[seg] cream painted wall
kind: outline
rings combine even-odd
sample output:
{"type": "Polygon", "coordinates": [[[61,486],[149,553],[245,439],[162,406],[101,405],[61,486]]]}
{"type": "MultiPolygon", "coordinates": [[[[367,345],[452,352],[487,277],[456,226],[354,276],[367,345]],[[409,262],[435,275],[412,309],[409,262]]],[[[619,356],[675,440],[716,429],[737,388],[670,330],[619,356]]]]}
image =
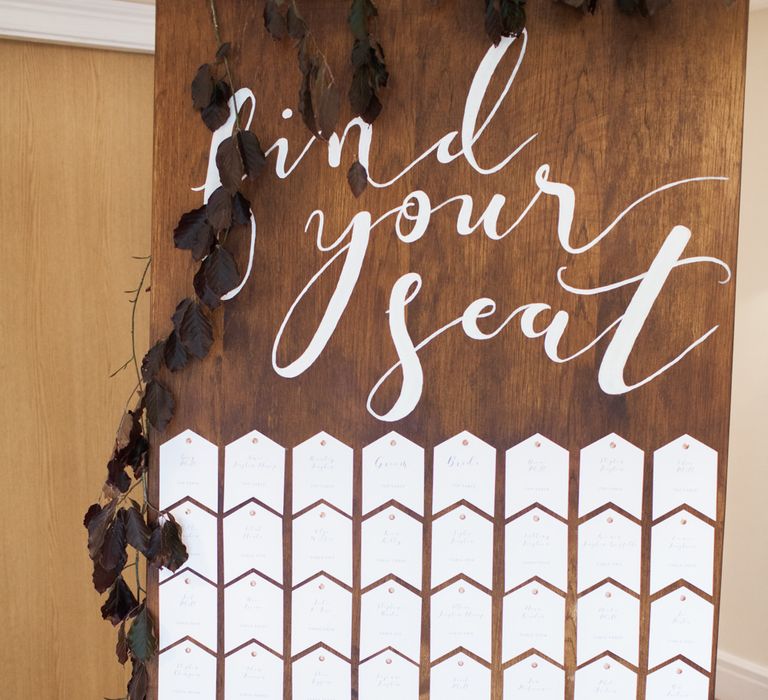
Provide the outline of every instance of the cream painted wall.
{"type": "Polygon", "coordinates": [[[737,299],[729,480],[726,518],[724,575],[720,645],[723,651],[768,667],[768,500],[768,450],[761,439],[768,434],[768,218],[765,213],[765,204],[768,197],[768,9],[751,14],[749,38],[741,220],[737,282],[737,299]]]}

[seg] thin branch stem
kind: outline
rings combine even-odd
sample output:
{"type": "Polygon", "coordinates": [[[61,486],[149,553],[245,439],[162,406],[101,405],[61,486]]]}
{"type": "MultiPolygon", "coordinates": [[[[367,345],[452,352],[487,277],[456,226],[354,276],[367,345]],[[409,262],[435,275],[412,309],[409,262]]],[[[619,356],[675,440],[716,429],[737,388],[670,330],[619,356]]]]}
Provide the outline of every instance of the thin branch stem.
{"type": "Polygon", "coordinates": [[[137,590],[136,593],[137,599],[140,597],[142,588],[141,589],[140,574],[140,565],[139,567],[140,559],[140,554],[137,549],[136,553],[134,565],[135,565],[136,581],[136,586],[137,590]]]}
{"type": "Polygon", "coordinates": [[[291,4],[296,14],[302,18],[306,32],[306,38],[312,41],[313,47],[323,60],[324,66],[330,77],[330,83],[335,85],[335,78],[330,65],[314,34],[309,26],[303,18],[303,16],[300,12],[297,5],[296,0],[291,0],[291,4]]]}
{"type": "Polygon", "coordinates": [[[109,379],[113,378],[122,371],[124,370],[131,364],[132,360],[130,357],[126,362],[113,372],[109,375],[109,379]]]}
{"type": "Polygon", "coordinates": [[[143,482],[140,480],[136,480],[131,486],[128,491],[125,492],[120,498],[117,504],[118,507],[125,501],[133,490],[139,486],[143,482]]]}
{"type": "MultiPolygon", "coordinates": [[[[139,391],[141,387],[141,381],[134,386],[134,387],[127,399],[123,411],[123,417],[127,413],[130,403],[132,399],[139,391]]],[[[122,424],[122,417],[121,419],[121,426],[122,424]]],[[[117,431],[119,432],[120,427],[117,431]]]]}
{"type": "Polygon", "coordinates": [[[144,283],[152,262],[151,255],[148,258],[135,294],[131,302],[132,306],[131,321],[131,330],[132,360],[135,370],[138,384],[141,385],[142,381],[141,373],[139,368],[136,350],[136,340],[135,336],[136,320],[136,311],[139,297],[144,287],[144,283]]]}
{"type": "MultiPolygon", "coordinates": [[[[117,370],[109,376],[112,378],[132,364],[135,370],[137,382],[128,396],[123,409],[120,419],[120,423],[116,432],[116,437],[120,433],[126,413],[133,398],[141,389],[143,382],[138,362],[138,358],[136,350],[136,312],[139,298],[144,287],[145,281],[151,265],[151,256],[139,257],[134,256],[134,259],[139,259],[147,261],[142,273],[137,288],[128,292],[134,295],[130,302],[132,306],[131,317],[131,357],[117,370]]],[[[117,505],[122,503],[128,495],[141,482],[137,481],[121,498],[117,505]]],[[[144,425],[144,432],[146,435],[146,425],[144,425]]]]}
{"type": "MultiPolygon", "coordinates": [[[[136,374],[137,381],[137,385],[132,395],[142,386],[142,377],[138,362],[136,347],[136,312],[139,298],[144,287],[145,280],[151,265],[152,259],[150,255],[148,258],[134,296],[132,300],[131,329],[131,345],[132,359],[136,374]]],[[[140,572],[140,553],[136,551],[135,559],[136,589],[136,595],[139,599],[143,590],[141,585],[140,572]]],[[[143,471],[141,480],[138,480],[121,499],[121,503],[125,500],[132,491],[141,483],[145,499],[147,493],[146,470],[143,471]]],[[[146,435],[146,424],[143,427],[146,435]]]]}
{"type": "Polygon", "coordinates": [[[147,499],[145,499],[145,506],[149,509],[155,511],[159,516],[161,513],[160,509],[155,506],[147,499]]]}
{"type": "MultiPolygon", "coordinates": [[[[241,130],[239,112],[235,94],[236,90],[227,56],[223,55],[223,61],[228,80],[231,88],[235,114],[235,129],[237,133],[241,130]]],[[[223,45],[216,7],[215,0],[210,0],[210,12],[215,36],[217,43],[217,50],[223,45]]]]}

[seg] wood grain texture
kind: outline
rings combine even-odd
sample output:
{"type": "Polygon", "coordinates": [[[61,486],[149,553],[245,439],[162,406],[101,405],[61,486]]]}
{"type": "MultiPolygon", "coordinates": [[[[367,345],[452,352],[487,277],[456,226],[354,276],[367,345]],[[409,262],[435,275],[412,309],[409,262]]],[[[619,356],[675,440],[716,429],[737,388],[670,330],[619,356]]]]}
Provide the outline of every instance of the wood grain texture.
{"type": "MultiPolygon", "coordinates": [[[[645,540],[649,530],[652,451],[687,432],[716,449],[720,456],[715,602],[719,601],[735,285],[719,285],[720,269],[692,266],[669,279],[626,369],[631,384],[656,370],[715,324],[720,328],[706,343],[656,381],[620,397],[600,392],[596,377],[605,342],[565,366],[547,361],[539,341],[525,340],[514,323],[492,341],[477,343],[454,329],[420,353],[426,382],[417,410],[396,424],[383,424],[364,411],[368,391],[395,359],[385,315],[391,284],[409,270],[421,274],[424,286],[406,314],[411,335],[420,340],[457,316],[478,296],[497,300],[498,322],[519,305],[540,300],[569,313],[572,319],[560,350],[575,353],[624,312],[633,287],[594,297],[573,297],[557,285],[555,271],[567,265],[569,284],[582,287],[604,286],[645,271],[674,224],[683,223],[695,233],[685,254],[717,256],[735,269],[747,6],[680,0],[650,22],[621,15],[608,3],[592,18],[553,3],[531,3],[529,51],[513,88],[475,150],[483,163],[496,163],[534,132],[539,136],[499,174],[482,178],[461,159],[438,166],[432,157],[385,191],[371,188],[356,202],[347,189],[345,175],[354,158],[355,137],[337,169],[328,168],[326,146],[316,142],[288,180],[267,175],[248,189],[260,228],[253,275],[241,295],[216,316],[217,340],[210,358],[168,381],[179,400],[178,414],[165,439],[189,427],[222,446],[256,428],[290,449],[322,429],[358,450],[393,428],[429,450],[465,428],[502,450],[540,431],[571,453],[571,554],[575,551],[578,450],[613,431],[646,451],[645,540]],[[407,246],[396,239],[390,218],[373,231],[360,279],[343,318],[323,354],[309,371],[293,380],[281,379],[269,364],[274,337],[291,302],[328,257],[314,247],[314,228],[303,230],[311,211],[322,208],[329,239],[335,238],[361,208],[378,215],[398,206],[411,190],[423,189],[435,204],[457,194],[472,193],[479,213],[498,191],[508,197],[503,221],[509,226],[534,194],[533,174],[542,163],[551,164],[553,180],[568,182],[577,192],[575,243],[584,244],[610,223],[629,203],[664,183],[700,175],[724,175],[729,179],[715,188],[699,183],[655,197],[627,217],[620,231],[586,254],[570,256],[556,243],[556,203],[541,200],[511,237],[492,242],[479,231],[463,239],[455,234],[455,208],[438,212],[422,240],[407,246]],[[719,38],[703,51],[699,40],[716,26],[719,38]]],[[[370,172],[379,180],[390,177],[452,129],[460,129],[465,97],[475,69],[487,49],[480,9],[473,3],[381,1],[379,31],[393,76],[382,116],[374,127],[370,172]]],[[[188,188],[204,179],[210,137],[189,106],[188,85],[197,65],[211,58],[216,47],[204,3],[160,0],[157,13],[154,259],[152,333],[168,333],[170,315],[179,299],[191,293],[192,262],[172,246],[171,233],[181,213],[200,205],[200,196],[188,188]]],[[[283,135],[290,143],[289,163],[301,152],[308,135],[297,117],[284,121],[281,110],[294,104],[299,81],[293,50],[266,37],[258,6],[244,0],[220,0],[223,37],[238,45],[235,80],[257,92],[254,127],[266,148],[283,135]]],[[[350,37],[344,28],[346,3],[318,0],[301,6],[342,87],[348,85],[350,37]]],[[[302,352],[325,308],[336,277],[319,282],[292,322],[278,356],[283,363],[302,352]]],[[[575,559],[572,555],[568,599],[567,696],[572,698],[575,661],[575,559]]],[[[646,636],[650,598],[646,564],[641,605],[646,636]]],[[[498,663],[493,680],[493,700],[502,697],[498,663]]],[[[499,73],[507,76],[518,53],[510,51],[499,73]]],[[[379,396],[380,408],[395,396],[391,385],[379,396]]],[[[242,260],[246,249],[244,237],[232,245],[242,260]]],[[[644,655],[638,697],[644,698],[644,655]]],[[[428,677],[422,673],[423,698],[427,697],[428,677]]]]}
{"type": "MultiPolygon", "coordinates": [[[[100,598],[90,584],[91,569],[82,522],[83,512],[98,495],[116,426],[132,383],[128,372],[110,380],[108,375],[130,357],[130,306],[124,291],[136,286],[144,263],[130,258],[149,254],[153,59],[145,56],[0,41],[0,63],[5,95],[0,103],[0,254],[2,258],[0,331],[2,403],[0,417],[4,485],[0,511],[0,598],[3,602],[3,635],[0,671],[2,698],[89,699],[123,696],[126,678],[114,655],[115,631],[99,614],[100,598]]],[[[139,346],[146,346],[148,302],[144,302],[138,316],[139,346]]]]}

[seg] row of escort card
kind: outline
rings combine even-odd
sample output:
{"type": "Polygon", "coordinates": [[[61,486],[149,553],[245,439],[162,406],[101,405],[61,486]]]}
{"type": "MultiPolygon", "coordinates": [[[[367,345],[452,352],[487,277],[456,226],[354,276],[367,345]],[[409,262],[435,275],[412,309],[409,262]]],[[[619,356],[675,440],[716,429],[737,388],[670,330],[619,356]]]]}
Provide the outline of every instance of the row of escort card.
{"type": "MultiPolygon", "coordinates": [[[[225,663],[225,699],[230,700],[283,700],[283,660],[254,642],[229,655],[225,663]]],[[[212,700],[216,697],[216,657],[192,642],[185,642],[164,652],[159,658],[159,698],[197,698],[212,700]]],[[[350,663],[322,645],[292,663],[292,700],[349,700],[352,696],[350,663]]],[[[357,697],[361,700],[405,700],[421,698],[418,666],[388,648],[360,665],[357,697]]],[[[491,697],[491,673],[488,667],[461,651],[433,666],[430,672],[430,695],[439,700],[478,700],[491,697]]],[[[565,673],[559,666],[534,653],[504,669],[503,676],[503,700],[562,700],[565,695],[565,673]]],[[[637,673],[606,654],[576,670],[574,700],[634,700],[637,695],[637,673]]],[[[645,700],[709,700],[710,678],[682,660],[676,660],[650,673],[647,678],[645,700]]]]}
{"type": "MultiPolygon", "coordinates": [[[[643,451],[613,433],[580,450],[579,517],[610,503],[635,518],[641,518],[644,468],[643,451]]],[[[711,519],[716,518],[717,452],[690,437],[683,436],[654,452],[653,519],[684,505],[711,519]]],[[[513,517],[535,502],[563,518],[568,517],[569,452],[541,435],[535,435],[506,451],[505,517],[513,517]]],[[[489,516],[495,512],[496,449],[466,431],[438,445],[434,451],[432,513],[437,513],[462,500],[489,516]]],[[[392,500],[419,515],[424,516],[424,449],[393,432],[363,448],[362,508],[364,516],[392,500]]],[[[224,512],[255,498],[277,514],[283,514],[285,491],[285,449],[255,430],[225,447],[224,512]]],[[[323,432],[294,448],[292,510],[295,514],[322,500],[348,515],[352,513],[353,475],[353,449],[323,432]]],[[[189,430],[162,445],[163,470],[160,483],[160,496],[167,507],[190,497],[213,512],[218,509],[218,449],[189,430]]]]}
{"type": "MultiPolygon", "coordinates": [[[[255,431],[226,447],[222,518],[218,518],[218,448],[189,430],[160,447],[160,506],[180,521],[191,558],[181,573],[160,576],[160,698],[186,697],[178,667],[198,660],[197,682],[206,677],[217,645],[217,529],[223,528],[224,618],[227,698],[282,698],[283,604],[290,598],[294,698],[347,700],[352,639],[353,450],[324,432],[293,449],[292,489],[286,490],[285,449],[255,431]],[[291,593],[283,592],[283,511],[292,513],[291,593]],[[331,679],[301,692],[296,669],[316,664],[306,677],[331,679]]],[[[393,432],[362,450],[360,698],[417,697],[422,613],[422,537],[427,525],[431,536],[430,649],[433,698],[487,697],[491,646],[496,450],[466,431],[434,448],[430,517],[426,517],[424,449],[393,432]],[[444,681],[448,690],[435,694],[444,681]]],[[[562,698],[562,682],[568,558],[568,451],[537,434],[505,453],[503,649],[507,697],[562,698]]],[[[578,529],[577,690],[598,682],[605,697],[628,698],[639,660],[641,534],[644,458],[642,451],[616,435],[610,435],[581,450],[578,529]],[[626,663],[600,659],[607,652],[626,663]]],[[[709,678],[680,660],[671,674],[668,661],[681,655],[705,671],[710,670],[713,606],[705,597],[712,594],[717,453],[686,435],[655,452],[650,576],[652,593],[661,592],[651,604],[649,668],[656,668],[650,688],[682,698],[706,698],[709,678]]]]}

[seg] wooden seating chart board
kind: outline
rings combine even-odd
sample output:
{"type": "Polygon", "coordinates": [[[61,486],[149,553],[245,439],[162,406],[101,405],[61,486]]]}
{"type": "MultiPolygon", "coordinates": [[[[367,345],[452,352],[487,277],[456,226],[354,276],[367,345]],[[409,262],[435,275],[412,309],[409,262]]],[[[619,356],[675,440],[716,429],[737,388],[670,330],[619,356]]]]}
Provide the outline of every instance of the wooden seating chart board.
{"type": "MultiPolygon", "coordinates": [[[[264,32],[261,2],[217,0],[222,32],[237,48],[232,62],[241,116],[263,140],[268,172],[246,188],[255,216],[255,246],[247,227],[228,240],[244,278],[240,291],[215,314],[216,342],[210,356],[177,375],[163,375],[178,403],[169,431],[155,437],[150,498],[181,522],[191,558],[179,573],[162,572],[150,582],[150,607],[159,620],[160,655],[152,676],[152,698],[220,700],[531,700],[656,700],[669,697],[712,700],[721,581],[747,5],[677,0],[651,20],[622,15],[606,1],[593,18],[553,2],[530,2],[527,32],[494,47],[484,34],[482,2],[380,0],[377,29],[392,75],[381,116],[370,128],[343,109],[338,134],[326,142],[311,138],[295,108],[299,79],[294,49],[264,32]],[[368,168],[369,186],[357,200],[347,186],[347,170],[357,158],[368,168]]],[[[195,70],[217,50],[205,1],[158,0],[152,322],[155,336],[166,334],[176,302],[191,293],[192,261],[171,242],[179,215],[201,204],[218,182],[207,155],[233,124],[210,136],[189,103],[188,87],[195,70]]],[[[350,77],[347,3],[315,0],[300,6],[344,93],[350,77]]]]}

